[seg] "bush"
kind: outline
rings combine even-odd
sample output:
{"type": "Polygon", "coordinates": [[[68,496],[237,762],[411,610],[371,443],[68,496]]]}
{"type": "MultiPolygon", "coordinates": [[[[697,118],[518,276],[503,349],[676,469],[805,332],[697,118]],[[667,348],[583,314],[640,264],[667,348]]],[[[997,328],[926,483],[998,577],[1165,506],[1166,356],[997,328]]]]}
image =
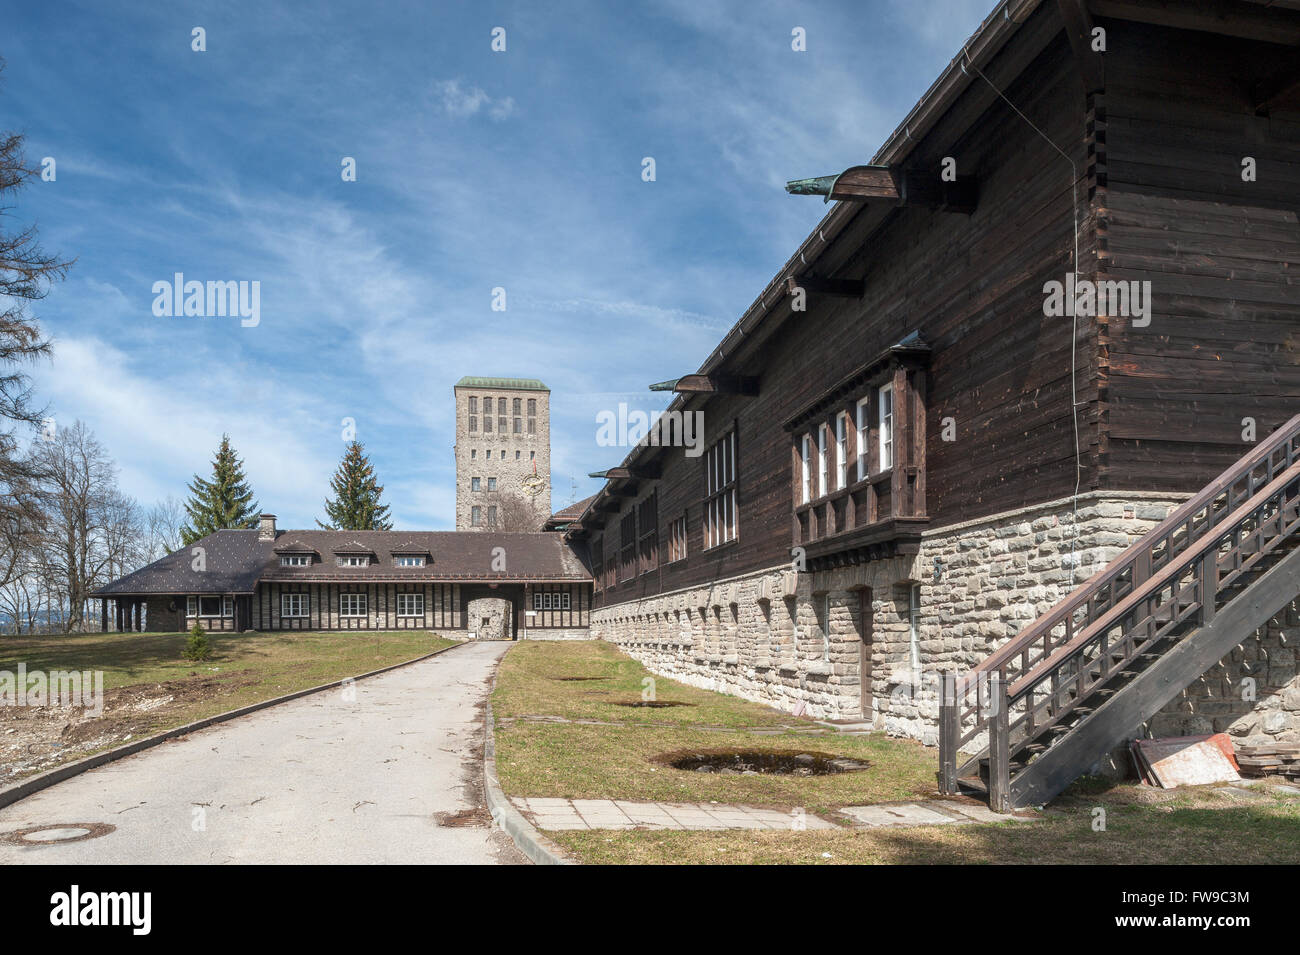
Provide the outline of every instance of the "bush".
{"type": "Polygon", "coordinates": [[[184,658],[194,661],[204,661],[210,658],[212,648],[206,631],[197,621],[189,634],[183,653],[184,658]]]}

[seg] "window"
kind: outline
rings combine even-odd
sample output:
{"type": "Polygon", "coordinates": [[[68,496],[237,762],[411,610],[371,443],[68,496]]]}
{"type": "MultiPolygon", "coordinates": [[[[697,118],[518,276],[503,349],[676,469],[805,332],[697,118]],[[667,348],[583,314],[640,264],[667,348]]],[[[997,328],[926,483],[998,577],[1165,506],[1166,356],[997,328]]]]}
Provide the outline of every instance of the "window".
{"type": "Polygon", "coordinates": [[[893,404],[892,383],[880,387],[878,410],[880,453],[880,467],[882,471],[892,467],[893,435],[893,404]]]}
{"type": "Polygon", "coordinates": [[[543,593],[539,592],[533,592],[533,607],[534,611],[543,609],[543,593]]]}
{"type": "Polygon", "coordinates": [[[704,537],[706,549],[734,540],[737,536],[736,503],[736,431],[732,430],[712,446],[705,454],[706,486],[706,498],[704,504],[704,537]]]}
{"type": "Polygon", "coordinates": [[[828,482],[828,430],[825,424],[820,424],[817,430],[818,456],[818,473],[817,496],[821,497],[827,494],[829,489],[828,482]]]}
{"type": "Polygon", "coordinates": [[[233,598],[226,596],[192,596],[187,598],[187,615],[192,616],[209,617],[233,617],[233,598]]]}
{"type": "Polygon", "coordinates": [[[424,567],[427,559],[423,556],[415,556],[405,555],[395,557],[394,562],[395,566],[402,567],[424,567]]]}
{"type": "Polygon", "coordinates": [[[478,429],[478,420],[476,416],[471,415],[468,420],[468,429],[470,433],[477,433],[478,429]]]}
{"type": "Polygon", "coordinates": [[[639,557],[639,573],[646,573],[656,568],[658,560],[657,494],[652,493],[638,505],[638,523],[640,534],[638,543],[639,557]]]}
{"type": "Polygon", "coordinates": [[[483,429],[485,433],[491,433],[493,430],[493,418],[489,415],[485,415],[483,419],[483,429]]]}
{"type": "Polygon", "coordinates": [[[604,585],[603,539],[598,537],[592,541],[591,552],[593,587],[600,590],[604,585]]]}
{"type": "Polygon", "coordinates": [[[669,534],[669,552],[668,561],[671,562],[682,559],[687,556],[687,524],[686,519],[684,515],[670,523],[669,534]]]}
{"type": "Polygon", "coordinates": [[[536,452],[534,451],[530,451],[530,460],[534,460],[535,458],[536,452]]]}
{"type": "Polygon", "coordinates": [[[848,440],[849,420],[846,413],[841,412],[836,418],[836,489],[842,489],[846,487],[848,482],[848,440]]]}
{"type": "Polygon", "coordinates": [[[306,618],[309,614],[309,595],[302,593],[281,593],[281,618],[306,618]]]}
{"type": "Polygon", "coordinates": [[[536,434],[536,417],[528,417],[528,434],[536,434]]]}
{"type": "Polygon", "coordinates": [[[367,594],[340,594],[340,607],[339,612],[341,617],[365,617],[367,612],[367,594]]]}
{"type": "Polygon", "coordinates": [[[479,526],[481,523],[481,514],[482,508],[478,506],[473,506],[471,513],[471,522],[473,526],[479,526]]]}
{"type": "Polygon", "coordinates": [[[521,414],[522,404],[522,399],[518,398],[512,399],[511,413],[516,416],[521,414]]]}
{"type": "Polygon", "coordinates": [[[507,417],[503,415],[498,417],[498,432],[503,434],[507,432],[507,417]]]}
{"type": "Polygon", "coordinates": [[[856,410],[857,444],[857,480],[863,480],[868,476],[869,460],[869,430],[870,426],[869,407],[870,400],[868,396],[857,401],[856,410]]]}
{"type": "Polygon", "coordinates": [[[477,414],[478,410],[478,400],[477,396],[470,396],[468,400],[468,410],[470,414],[477,414]]]}
{"type": "Polygon", "coordinates": [[[397,593],[397,617],[424,617],[424,593],[397,593]]]}
{"type": "Polygon", "coordinates": [[[336,565],[340,567],[365,567],[369,565],[369,555],[342,555],[336,557],[336,565]]]}
{"type": "Polygon", "coordinates": [[[558,595],[561,599],[561,603],[558,609],[567,610],[571,609],[571,596],[569,592],[564,592],[558,595]]]}
{"type": "Polygon", "coordinates": [[[530,417],[536,415],[537,407],[536,399],[528,399],[527,404],[527,413],[530,417]]]}
{"type": "Polygon", "coordinates": [[[481,490],[481,477],[471,477],[471,491],[477,492],[481,490]]]}
{"type": "Polygon", "coordinates": [[[477,449],[472,449],[471,452],[471,458],[472,460],[476,460],[477,456],[477,449]]]}
{"type": "Polygon", "coordinates": [[[542,610],[549,610],[554,609],[554,595],[549,592],[543,593],[543,599],[542,610]]]}
{"type": "Polygon", "coordinates": [[[521,455],[521,451],[517,450],[515,452],[515,460],[520,460],[521,455]]]}
{"type": "Polygon", "coordinates": [[[512,423],[512,430],[514,434],[522,434],[522,417],[514,417],[512,423]]]}
{"type": "Polygon", "coordinates": [[[800,481],[801,493],[801,503],[806,504],[810,502],[812,496],[811,487],[811,436],[805,433],[800,440],[801,477],[800,481]]]}
{"type": "Polygon", "coordinates": [[[485,416],[491,416],[493,412],[493,398],[484,396],[483,401],[483,412],[485,416]]]}
{"type": "Polygon", "coordinates": [[[489,477],[487,480],[487,490],[490,492],[497,490],[497,478],[493,477],[489,477]]]}
{"type": "Polygon", "coordinates": [[[292,554],[280,556],[280,565],[288,567],[295,566],[307,566],[312,563],[312,559],[310,555],[306,554],[292,554]]]}
{"type": "Polygon", "coordinates": [[[497,506],[493,505],[487,508],[487,524],[494,527],[497,523],[497,506]]]}
{"type": "Polygon", "coordinates": [[[636,523],[636,515],[635,510],[630,510],[621,518],[620,531],[619,580],[624,580],[634,577],[636,573],[636,536],[635,531],[636,523]]]}

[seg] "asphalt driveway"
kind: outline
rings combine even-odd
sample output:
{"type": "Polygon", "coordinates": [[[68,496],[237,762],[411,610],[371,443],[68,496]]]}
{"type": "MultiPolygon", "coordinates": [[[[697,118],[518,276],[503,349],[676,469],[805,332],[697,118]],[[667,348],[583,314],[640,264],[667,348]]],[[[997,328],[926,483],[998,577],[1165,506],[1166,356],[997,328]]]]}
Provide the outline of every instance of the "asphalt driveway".
{"type": "Polygon", "coordinates": [[[0,811],[0,865],[40,863],[108,864],[335,863],[524,863],[507,835],[489,826],[481,789],[482,706],[495,667],[509,643],[469,643],[428,660],[353,684],[351,694],[339,689],[325,691],[197,732],[57,784],[0,811]],[[27,828],[96,823],[116,827],[105,835],[73,842],[14,845],[5,836],[27,828]]]}

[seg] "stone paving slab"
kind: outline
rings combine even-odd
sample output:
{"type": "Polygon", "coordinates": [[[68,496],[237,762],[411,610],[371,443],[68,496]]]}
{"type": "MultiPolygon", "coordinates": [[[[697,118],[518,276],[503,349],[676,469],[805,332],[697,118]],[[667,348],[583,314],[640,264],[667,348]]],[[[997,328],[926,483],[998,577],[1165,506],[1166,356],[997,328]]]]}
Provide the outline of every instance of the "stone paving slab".
{"type": "MultiPolygon", "coordinates": [[[[631,829],[707,831],[728,830],[827,830],[843,828],[843,824],[812,814],[797,815],[775,809],[712,803],[663,803],[620,800],[513,798],[512,802],[541,830],[631,829]]],[[[936,825],[963,825],[1012,821],[1017,817],[997,814],[979,803],[954,800],[930,800],[923,802],[912,802],[843,807],[839,812],[851,828],[870,828],[936,825]]]]}
{"type": "MultiPolygon", "coordinates": [[[[787,830],[795,828],[797,820],[795,814],[764,808],[706,803],[661,803],[618,800],[515,798],[511,800],[539,829],[561,830],[602,829],[709,830],[787,830]]],[[[810,814],[803,817],[802,824],[805,829],[840,829],[834,822],[810,814]]]]}

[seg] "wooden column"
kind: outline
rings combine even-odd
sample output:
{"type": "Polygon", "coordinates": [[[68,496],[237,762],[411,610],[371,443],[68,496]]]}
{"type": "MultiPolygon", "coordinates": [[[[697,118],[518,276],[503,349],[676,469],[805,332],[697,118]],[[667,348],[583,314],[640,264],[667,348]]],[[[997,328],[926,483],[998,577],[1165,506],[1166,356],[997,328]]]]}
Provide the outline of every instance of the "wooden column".
{"type": "Polygon", "coordinates": [[[108,598],[101,596],[101,632],[108,632],[108,598]]]}

